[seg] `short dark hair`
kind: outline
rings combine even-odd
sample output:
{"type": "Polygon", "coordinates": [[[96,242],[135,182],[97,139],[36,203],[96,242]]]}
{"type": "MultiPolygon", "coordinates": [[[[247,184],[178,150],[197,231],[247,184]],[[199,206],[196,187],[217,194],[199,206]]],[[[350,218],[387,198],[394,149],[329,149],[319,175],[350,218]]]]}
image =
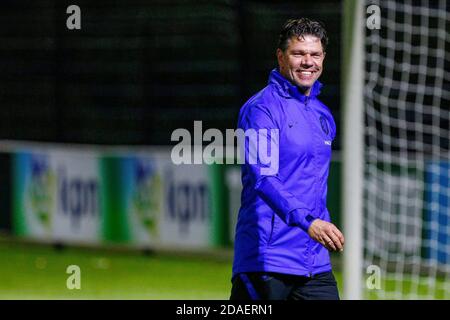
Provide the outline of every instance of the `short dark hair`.
{"type": "Polygon", "coordinates": [[[288,41],[293,37],[301,37],[307,35],[311,35],[316,37],[320,39],[324,52],[328,43],[328,39],[326,31],[323,24],[321,22],[308,19],[309,18],[300,18],[298,19],[290,19],[286,21],[280,33],[278,43],[278,48],[285,52],[288,46],[288,41]]]}

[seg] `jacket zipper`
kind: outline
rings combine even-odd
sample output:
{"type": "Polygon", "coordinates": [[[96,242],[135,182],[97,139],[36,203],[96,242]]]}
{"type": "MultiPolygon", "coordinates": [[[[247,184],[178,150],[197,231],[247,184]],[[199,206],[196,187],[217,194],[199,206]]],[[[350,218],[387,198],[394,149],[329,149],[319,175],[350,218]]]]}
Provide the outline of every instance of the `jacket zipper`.
{"type": "Polygon", "coordinates": [[[313,275],[312,273],[311,256],[311,240],[309,237],[308,242],[308,265],[309,271],[308,269],[309,275],[309,276],[311,279],[313,275]]]}
{"type": "MultiPolygon", "coordinates": [[[[311,238],[308,238],[307,249],[307,250],[308,275],[311,279],[313,275],[312,271],[311,256],[311,238]]],[[[309,112],[310,108],[308,107],[309,97],[310,96],[306,96],[305,99],[305,111],[308,112],[309,112]]],[[[308,118],[310,122],[311,118],[308,114],[308,118]]],[[[310,126],[310,129],[312,129],[312,126],[310,126]]],[[[313,140],[314,142],[314,139],[313,140]]]]}

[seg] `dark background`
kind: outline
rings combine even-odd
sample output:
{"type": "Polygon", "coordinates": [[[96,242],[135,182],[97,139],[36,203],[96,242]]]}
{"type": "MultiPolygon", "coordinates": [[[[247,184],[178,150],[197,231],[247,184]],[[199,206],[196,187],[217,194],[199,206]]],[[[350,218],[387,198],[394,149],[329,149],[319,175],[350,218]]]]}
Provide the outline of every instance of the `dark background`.
{"type": "Polygon", "coordinates": [[[220,129],[235,128],[239,109],[248,98],[266,85],[270,70],[276,66],[275,52],[279,30],[286,19],[304,16],[323,21],[330,37],[324,72],[320,80],[324,85],[320,98],[331,110],[338,126],[338,136],[333,148],[340,149],[340,121],[341,1],[241,1],[237,0],[119,1],[72,1],[42,0],[38,1],[2,1],[0,11],[0,139],[43,141],[71,143],[139,145],[169,145],[172,131],[177,128],[185,128],[192,131],[194,120],[203,120],[203,130],[214,127],[220,129]],[[81,7],[81,30],[66,29],[67,8],[71,3],[81,7]]]}

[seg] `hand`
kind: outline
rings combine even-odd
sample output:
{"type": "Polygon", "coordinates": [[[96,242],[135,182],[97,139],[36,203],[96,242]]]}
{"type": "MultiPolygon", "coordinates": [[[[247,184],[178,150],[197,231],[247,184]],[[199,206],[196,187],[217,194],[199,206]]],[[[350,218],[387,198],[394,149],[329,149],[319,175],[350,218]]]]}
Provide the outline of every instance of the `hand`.
{"type": "Polygon", "coordinates": [[[344,241],[344,236],[334,224],[319,219],[315,219],[311,224],[308,230],[308,234],[315,240],[325,246],[328,250],[333,251],[343,251],[344,241]]]}

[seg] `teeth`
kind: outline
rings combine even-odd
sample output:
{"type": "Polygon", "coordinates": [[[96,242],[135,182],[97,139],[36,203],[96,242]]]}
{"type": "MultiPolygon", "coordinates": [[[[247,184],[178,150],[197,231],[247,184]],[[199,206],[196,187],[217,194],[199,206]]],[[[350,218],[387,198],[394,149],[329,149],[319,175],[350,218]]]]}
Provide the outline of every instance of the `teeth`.
{"type": "Polygon", "coordinates": [[[301,73],[305,75],[311,75],[311,72],[302,71],[301,73]]]}

